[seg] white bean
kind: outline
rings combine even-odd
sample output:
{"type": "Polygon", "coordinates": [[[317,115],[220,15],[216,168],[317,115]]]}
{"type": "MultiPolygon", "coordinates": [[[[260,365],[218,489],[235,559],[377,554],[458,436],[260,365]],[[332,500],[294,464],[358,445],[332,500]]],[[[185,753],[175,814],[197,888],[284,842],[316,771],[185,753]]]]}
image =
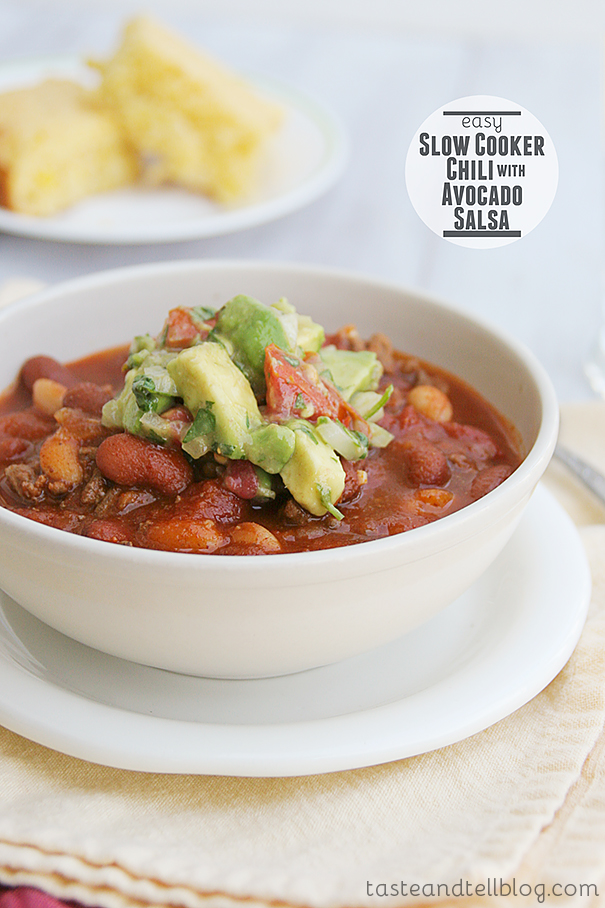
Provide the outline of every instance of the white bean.
{"type": "Polygon", "coordinates": [[[40,450],[40,468],[49,480],[49,489],[58,492],[66,492],[83,481],[84,473],[78,455],[81,443],[77,438],[70,434],[61,426],[53,435],[46,439],[40,450]]]}
{"type": "Polygon", "coordinates": [[[63,399],[67,389],[64,385],[52,379],[41,377],[34,382],[32,389],[32,396],[33,402],[37,409],[47,415],[51,416],[63,406],[63,399]]]}
{"type": "Polygon", "coordinates": [[[408,402],[419,412],[431,419],[441,423],[447,422],[451,420],[453,415],[453,408],[449,399],[446,394],[436,387],[431,385],[417,385],[408,393],[408,402]]]}

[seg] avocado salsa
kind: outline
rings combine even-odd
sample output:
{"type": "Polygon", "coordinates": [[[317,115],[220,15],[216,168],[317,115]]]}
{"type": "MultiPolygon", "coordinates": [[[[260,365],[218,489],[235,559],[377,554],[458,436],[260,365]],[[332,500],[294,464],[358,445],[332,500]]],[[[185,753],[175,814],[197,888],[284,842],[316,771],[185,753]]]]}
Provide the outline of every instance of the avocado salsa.
{"type": "Polygon", "coordinates": [[[0,400],[0,504],[18,514],[55,527],[108,542],[174,551],[223,554],[274,554],[354,544],[406,531],[457,510],[498,486],[522,461],[514,430],[474,389],[444,371],[394,349],[387,337],[376,333],[366,343],[350,325],[327,337],[323,327],[283,298],[269,305],[246,295],[236,295],[217,310],[204,306],[171,308],[159,334],[135,336],[129,348],[103,352],[66,366],[46,356],[31,357],[22,367],[17,387],[0,400]]]}

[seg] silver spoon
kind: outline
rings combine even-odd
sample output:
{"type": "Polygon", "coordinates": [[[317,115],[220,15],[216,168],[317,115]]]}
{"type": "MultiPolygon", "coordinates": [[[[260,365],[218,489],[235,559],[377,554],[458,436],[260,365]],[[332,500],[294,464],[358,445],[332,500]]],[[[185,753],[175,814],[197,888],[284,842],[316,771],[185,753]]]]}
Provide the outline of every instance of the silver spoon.
{"type": "Polygon", "coordinates": [[[605,476],[596,470],[580,458],[561,445],[557,444],[554,453],[555,457],[568,467],[574,474],[598,499],[605,507],[605,476]]]}

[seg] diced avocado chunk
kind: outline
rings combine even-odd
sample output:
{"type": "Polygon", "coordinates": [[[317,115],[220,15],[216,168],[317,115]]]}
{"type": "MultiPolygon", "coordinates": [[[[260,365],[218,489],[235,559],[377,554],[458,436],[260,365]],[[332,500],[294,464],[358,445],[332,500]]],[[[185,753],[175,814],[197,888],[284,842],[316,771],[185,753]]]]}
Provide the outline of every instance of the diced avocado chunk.
{"type": "Polygon", "coordinates": [[[312,320],[309,316],[299,314],[286,298],[280,298],[277,303],[272,304],[271,309],[276,310],[288,337],[292,351],[298,348],[304,352],[318,352],[325,340],[325,333],[323,327],[312,320]]]}
{"type": "Polygon", "coordinates": [[[284,330],[288,343],[288,349],[292,351],[296,350],[298,330],[298,315],[294,307],[289,303],[287,299],[282,297],[276,302],[271,304],[270,311],[277,316],[284,330]]]}
{"type": "Polygon", "coordinates": [[[252,432],[250,439],[245,446],[245,453],[248,460],[268,473],[273,474],[280,473],[293,455],[295,448],[295,433],[287,426],[270,423],[264,425],[252,432]]]}
{"type": "Polygon", "coordinates": [[[183,448],[194,457],[199,457],[208,450],[213,450],[233,459],[245,459],[245,446],[249,443],[252,431],[260,425],[262,420],[254,394],[249,383],[243,374],[231,360],[225,349],[218,343],[207,342],[182,350],[168,365],[168,370],[175,383],[179,395],[194,416],[194,421],[183,441],[183,448]]]}
{"type": "Polygon", "coordinates": [[[323,327],[312,320],[309,316],[297,314],[298,324],[297,345],[305,352],[319,352],[325,339],[325,333],[323,327]]]}
{"type": "Polygon", "coordinates": [[[376,389],[383,371],[382,365],[373,351],[358,351],[342,350],[332,345],[323,347],[319,352],[321,359],[329,371],[333,381],[340,391],[345,400],[350,400],[351,396],[356,392],[376,389]]]}
{"type": "Polygon", "coordinates": [[[238,295],[225,304],[219,311],[212,337],[225,345],[233,361],[246,377],[256,395],[263,396],[265,392],[264,364],[266,347],[272,343],[281,348],[287,350],[291,348],[285,329],[275,311],[254,298],[242,295],[238,295]]]}
{"type": "Polygon", "coordinates": [[[340,460],[332,448],[317,436],[311,424],[304,420],[291,420],[288,425],[295,435],[295,449],[293,455],[280,473],[284,484],[294,498],[301,506],[314,515],[321,516],[329,512],[339,517],[341,516],[334,506],[344,491],[345,474],[340,460]]]}

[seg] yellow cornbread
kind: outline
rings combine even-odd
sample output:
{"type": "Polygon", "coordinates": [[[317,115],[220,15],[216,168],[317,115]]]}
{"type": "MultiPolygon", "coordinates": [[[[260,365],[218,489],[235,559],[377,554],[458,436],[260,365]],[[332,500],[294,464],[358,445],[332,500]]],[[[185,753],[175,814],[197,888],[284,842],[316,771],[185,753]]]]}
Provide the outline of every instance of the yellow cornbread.
{"type": "Polygon", "coordinates": [[[281,121],[282,109],[255,94],[244,81],[150,17],[138,16],[126,24],[120,46],[112,58],[104,62],[92,61],[92,65],[101,72],[101,81],[97,94],[103,105],[112,108],[129,140],[142,156],[148,180],[156,183],[171,182],[208,195],[221,202],[241,200],[254,191],[260,154],[281,121]]]}
{"type": "Polygon", "coordinates": [[[135,156],[128,148],[119,127],[110,113],[92,106],[89,92],[77,83],[66,80],[50,79],[37,85],[0,94],[0,204],[19,213],[43,216],[55,214],[87,196],[118,187],[137,179],[138,167],[135,156]]]}

